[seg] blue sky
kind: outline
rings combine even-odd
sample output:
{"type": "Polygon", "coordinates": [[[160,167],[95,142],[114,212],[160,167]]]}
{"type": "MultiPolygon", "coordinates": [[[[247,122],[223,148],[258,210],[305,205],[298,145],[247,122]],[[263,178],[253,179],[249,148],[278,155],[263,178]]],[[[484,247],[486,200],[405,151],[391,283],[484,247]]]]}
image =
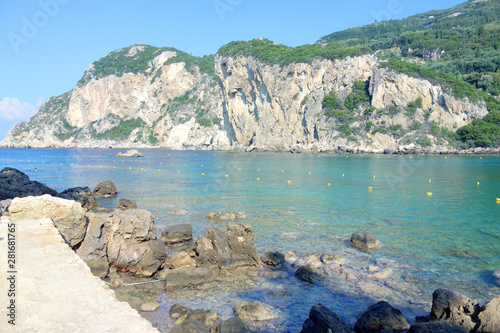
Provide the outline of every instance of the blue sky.
{"type": "Polygon", "coordinates": [[[26,120],[35,113],[38,105],[49,98],[71,90],[89,64],[114,50],[134,44],[147,44],[160,47],[165,46],[174,47],[197,56],[216,53],[218,48],[234,40],[247,40],[259,37],[266,37],[276,42],[292,46],[312,43],[333,32],[386,19],[398,19],[430,10],[451,7],[465,1],[449,0],[394,0],[348,1],[326,0],[309,1],[219,0],[147,0],[143,1],[123,0],[118,1],[74,0],[48,0],[24,1],[2,0],[0,4],[0,141],[15,122],[26,120]]]}

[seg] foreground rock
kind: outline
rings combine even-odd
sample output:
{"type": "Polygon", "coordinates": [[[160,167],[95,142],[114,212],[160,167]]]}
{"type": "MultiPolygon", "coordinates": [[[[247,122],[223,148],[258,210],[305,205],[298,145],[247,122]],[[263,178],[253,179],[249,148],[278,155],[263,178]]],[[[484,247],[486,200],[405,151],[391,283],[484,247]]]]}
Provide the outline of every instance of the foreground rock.
{"type": "Polygon", "coordinates": [[[381,301],[369,307],[362,315],[355,324],[354,330],[359,333],[372,332],[376,332],[380,330],[391,330],[393,331],[409,329],[410,326],[400,311],[392,306],[387,302],[381,301]]]}
{"type": "Polygon", "coordinates": [[[170,308],[169,313],[170,317],[175,320],[175,324],[183,326],[181,325],[185,322],[191,322],[196,321],[202,324],[202,326],[197,325],[198,328],[202,327],[206,330],[213,331],[218,325],[220,321],[220,317],[212,310],[196,309],[194,310],[183,306],[179,304],[175,304],[170,308]]]}
{"type": "Polygon", "coordinates": [[[96,198],[107,198],[114,197],[118,194],[117,189],[114,183],[110,180],[106,180],[99,183],[95,187],[93,192],[96,198]]]}
{"type": "Polygon", "coordinates": [[[122,210],[118,209],[108,213],[87,213],[88,223],[87,234],[77,253],[87,264],[96,276],[105,277],[108,273],[110,266],[116,267],[119,271],[128,271],[140,276],[150,276],[157,271],[166,258],[166,251],[164,243],[157,239],[153,216],[147,210],[122,210]]]}
{"type": "Polygon", "coordinates": [[[410,328],[410,333],[464,333],[468,332],[459,326],[453,325],[445,321],[440,320],[440,321],[425,322],[421,322],[413,324],[410,328]]]}
{"type": "Polygon", "coordinates": [[[437,289],[433,294],[433,301],[430,316],[431,320],[444,320],[451,324],[460,326],[467,331],[473,330],[476,325],[478,312],[479,312],[480,308],[477,301],[471,299],[457,292],[443,289],[437,289]]]}
{"type": "Polygon", "coordinates": [[[185,266],[180,268],[174,269],[167,269],[160,271],[157,275],[158,279],[165,278],[166,280],[166,290],[168,291],[186,288],[192,288],[201,286],[205,286],[209,284],[214,281],[215,277],[214,272],[204,267],[199,267],[185,266]]]}
{"type": "Polygon", "coordinates": [[[240,268],[255,268],[260,266],[260,260],[257,251],[253,242],[253,232],[251,227],[238,223],[229,223],[227,227],[227,232],[223,232],[216,227],[205,232],[205,236],[200,236],[195,244],[197,256],[196,260],[197,266],[204,267],[217,271],[225,269],[234,270],[240,268]]]}
{"type": "Polygon", "coordinates": [[[116,154],[116,157],[144,157],[144,155],[137,150],[135,149],[130,149],[132,150],[127,150],[126,153],[122,153],[120,152],[116,154]]]}
{"type": "Polygon", "coordinates": [[[234,309],[235,314],[239,317],[244,321],[267,321],[272,320],[277,318],[277,315],[270,310],[264,307],[261,303],[257,301],[251,302],[243,302],[236,305],[234,309]]]}
{"type": "Polygon", "coordinates": [[[74,188],[70,188],[60,193],[59,197],[70,200],[78,201],[85,209],[89,210],[100,207],[102,206],[96,202],[95,197],[92,191],[87,187],[76,187],[74,188]]]}
{"type": "Polygon", "coordinates": [[[315,304],[311,309],[309,314],[309,318],[305,321],[303,325],[303,329],[300,333],[327,333],[331,332],[346,333],[354,333],[354,330],[346,323],[335,313],[326,307],[321,304],[315,304]]]}
{"type": "Polygon", "coordinates": [[[358,231],[351,235],[351,246],[362,251],[369,252],[371,252],[377,248],[380,244],[380,242],[376,239],[374,235],[368,232],[365,233],[363,232],[358,231]]]}
{"type": "Polygon", "coordinates": [[[217,327],[216,332],[219,333],[249,333],[251,332],[246,325],[242,320],[240,317],[236,316],[237,317],[232,317],[226,320],[221,322],[217,327]]]}
{"type": "Polygon", "coordinates": [[[0,172],[0,200],[13,199],[17,197],[38,196],[45,194],[48,194],[52,196],[58,196],[58,192],[44,184],[35,181],[31,181],[27,175],[17,169],[6,167],[0,172]]]}
{"type": "Polygon", "coordinates": [[[22,220],[50,218],[54,223],[66,242],[72,247],[81,243],[84,238],[86,231],[86,220],[85,216],[86,210],[78,203],[72,200],[68,200],[51,196],[46,194],[44,195],[35,197],[15,198],[9,207],[9,212],[12,220],[22,220]]]}
{"type": "Polygon", "coordinates": [[[136,203],[131,200],[123,198],[120,198],[118,208],[123,209],[136,209],[138,208],[136,203]]]}
{"type": "Polygon", "coordinates": [[[0,216],[6,215],[7,216],[11,214],[8,211],[8,209],[12,202],[12,199],[5,199],[0,201],[0,216]]]}
{"type": "Polygon", "coordinates": [[[481,307],[479,315],[478,314],[479,325],[476,332],[500,332],[500,296],[499,296],[487,302],[483,307],[481,307]]]}
{"type": "Polygon", "coordinates": [[[205,216],[210,219],[227,220],[245,219],[246,217],[245,213],[241,212],[212,212],[205,214],[205,216]]]}

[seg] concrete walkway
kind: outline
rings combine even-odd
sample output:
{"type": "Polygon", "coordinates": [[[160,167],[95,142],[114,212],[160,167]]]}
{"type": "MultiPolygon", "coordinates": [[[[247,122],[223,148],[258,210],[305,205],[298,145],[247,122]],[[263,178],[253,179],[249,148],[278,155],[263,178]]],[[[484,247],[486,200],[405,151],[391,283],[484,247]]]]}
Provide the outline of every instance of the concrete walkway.
{"type": "Polygon", "coordinates": [[[9,297],[10,281],[6,279],[12,275],[8,266],[8,220],[3,217],[0,222],[0,332],[156,332],[160,332],[126,303],[117,301],[113,292],[98,278],[93,276],[84,262],[64,242],[51,220],[16,221],[16,260],[15,264],[16,278],[15,298],[9,297]],[[15,326],[9,325],[8,308],[11,299],[15,299],[15,326]]]}

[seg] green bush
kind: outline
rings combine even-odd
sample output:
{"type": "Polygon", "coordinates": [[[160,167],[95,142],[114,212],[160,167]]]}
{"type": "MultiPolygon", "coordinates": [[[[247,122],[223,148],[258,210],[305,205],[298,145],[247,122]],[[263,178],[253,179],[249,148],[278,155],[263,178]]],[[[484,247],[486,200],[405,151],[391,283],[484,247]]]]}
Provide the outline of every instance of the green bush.
{"type": "Polygon", "coordinates": [[[471,124],[461,127],[457,131],[458,138],[463,142],[471,144],[473,146],[479,147],[496,146],[500,145],[500,111],[492,111],[482,119],[474,119],[471,124]]]}
{"type": "Polygon", "coordinates": [[[140,118],[136,118],[134,119],[124,120],[120,120],[120,123],[116,126],[102,133],[95,133],[91,136],[99,140],[103,140],[107,139],[111,140],[120,141],[127,139],[135,128],[141,128],[145,127],[146,123],[140,118]]]}
{"type": "Polygon", "coordinates": [[[350,110],[357,109],[360,104],[365,103],[369,103],[371,98],[369,92],[369,81],[355,81],[353,85],[351,93],[347,97],[344,103],[346,108],[350,110]]]}

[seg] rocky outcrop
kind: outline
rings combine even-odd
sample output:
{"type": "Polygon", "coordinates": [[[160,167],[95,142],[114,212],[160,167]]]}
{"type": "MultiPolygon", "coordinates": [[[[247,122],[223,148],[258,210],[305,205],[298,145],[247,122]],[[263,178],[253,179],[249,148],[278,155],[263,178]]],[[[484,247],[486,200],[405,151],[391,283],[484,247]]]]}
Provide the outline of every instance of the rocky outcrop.
{"type": "Polygon", "coordinates": [[[398,331],[408,329],[410,328],[410,326],[400,311],[392,306],[387,302],[381,301],[369,307],[361,316],[355,324],[354,330],[359,333],[364,333],[377,332],[381,330],[388,331],[398,331]]]}
{"type": "Polygon", "coordinates": [[[235,314],[243,320],[248,322],[255,321],[267,321],[272,320],[277,318],[277,315],[271,310],[265,307],[258,301],[254,301],[252,302],[243,302],[236,305],[234,309],[235,314]]]}
{"type": "Polygon", "coordinates": [[[60,193],[59,197],[70,200],[78,201],[84,209],[90,210],[95,208],[99,208],[101,205],[95,201],[95,197],[92,191],[87,187],[76,187],[74,188],[70,188],[60,193]]]}
{"type": "Polygon", "coordinates": [[[164,243],[157,239],[153,216],[146,210],[124,210],[118,209],[108,213],[87,213],[88,223],[86,237],[76,252],[87,264],[96,276],[105,277],[108,273],[111,265],[121,271],[127,271],[140,276],[150,276],[158,270],[166,258],[166,251],[164,243]]]}
{"type": "Polygon", "coordinates": [[[13,220],[24,220],[49,218],[52,220],[66,242],[72,247],[74,247],[81,243],[84,238],[86,231],[86,219],[85,215],[86,211],[80,204],[72,200],[68,200],[51,196],[46,194],[44,195],[35,197],[31,196],[23,198],[15,198],[9,207],[10,218],[13,220]]]}
{"type": "Polygon", "coordinates": [[[335,313],[326,307],[321,304],[315,304],[311,309],[309,314],[309,318],[304,322],[303,327],[301,333],[327,333],[331,332],[346,333],[354,333],[354,330],[335,313]]]}
{"type": "Polygon", "coordinates": [[[98,198],[105,198],[114,197],[118,194],[117,189],[114,183],[110,180],[106,180],[99,183],[95,187],[93,192],[95,197],[98,198]]]}
{"type": "Polygon", "coordinates": [[[124,153],[119,152],[119,153],[116,154],[116,157],[144,157],[144,155],[137,150],[135,149],[131,149],[133,150],[128,150],[124,153]]]}
{"type": "Polygon", "coordinates": [[[58,196],[58,192],[44,184],[35,181],[31,181],[27,175],[17,169],[6,167],[0,172],[0,200],[12,199],[17,197],[38,196],[45,194],[48,194],[52,196],[58,196]]]}

